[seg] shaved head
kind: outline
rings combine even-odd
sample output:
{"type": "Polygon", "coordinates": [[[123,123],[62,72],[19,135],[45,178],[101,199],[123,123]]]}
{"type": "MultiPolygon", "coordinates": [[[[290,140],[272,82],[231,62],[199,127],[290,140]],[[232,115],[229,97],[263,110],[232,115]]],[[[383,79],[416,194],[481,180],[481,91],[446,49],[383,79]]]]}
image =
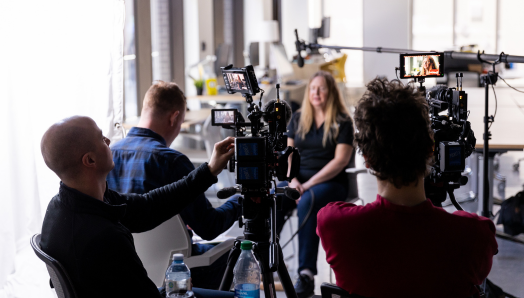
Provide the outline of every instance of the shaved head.
{"type": "Polygon", "coordinates": [[[41,141],[41,151],[46,165],[62,179],[70,177],[81,169],[82,163],[82,158],[84,154],[91,151],[95,151],[95,142],[97,134],[100,132],[95,122],[89,117],[76,116],[64,119],[52,125],[45,133],[41,141]]]}

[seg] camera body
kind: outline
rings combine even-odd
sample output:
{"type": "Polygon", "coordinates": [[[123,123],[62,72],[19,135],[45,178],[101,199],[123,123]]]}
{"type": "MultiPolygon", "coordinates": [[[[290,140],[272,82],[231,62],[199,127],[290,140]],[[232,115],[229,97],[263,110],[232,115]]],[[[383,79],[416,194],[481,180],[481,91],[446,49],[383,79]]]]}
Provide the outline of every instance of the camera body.
{"type": "Polygon", "coordinates": [[[244,116],[235,109],[212,109],[212,125],[221,126],[226,129],[233,129],[235,133],[235,155],[229,163],[229,170],[236,173],[236,183],[241,186],[243,215],[246,220],[246,228],[245,233],[251,230],[259,230],[256,234],[266,233],[265,223],[260,223],[249,228],[249,220],[258,218],[263,219],[268,219],[271,200],[274,196],[270,191],[272,187],[272,181],[276,185],[275,178],[281,181],[290,181],[298,174],[300,162],[300,156],[297,149],[287,145],[287,123],[291,116],[291,109],[287,103],[279,100],[277,90],[277,99],[270,101],[262,108],[261,101],[258,105],[253,102],[252,96],[260,91],[252,66],[247,66],[243,68],[234,68],[230,65],[222,68],[226,88],[229,94],[240,93],[244,96],[248,105],[248,116],[249,122],[246,122],[244,116]],[[292,153],[291,166],[288,176],[289,158],[292,153]]]}
{"type": "Polygon", "coordinates": [[[434,152],[434,162],[430,170],[429,176],[425,180],[425,186],[427,197],[431,199],[435,205],[440,206],[446,198],[446,193],[451,189],[455,189],[467,183],[467,177],[461,175],[465,168],[465,159],[473,152],[476,142],[475,137],[468,120],[467,99],[467,93],[459,89],[462,87],[452,88],[445,86],[436,86],[426,91],[425,95],[430,109],[431,126],[433,130],[435,143],[434,152]],[[447,111],[445,115],[439,113],[447,111]]]}

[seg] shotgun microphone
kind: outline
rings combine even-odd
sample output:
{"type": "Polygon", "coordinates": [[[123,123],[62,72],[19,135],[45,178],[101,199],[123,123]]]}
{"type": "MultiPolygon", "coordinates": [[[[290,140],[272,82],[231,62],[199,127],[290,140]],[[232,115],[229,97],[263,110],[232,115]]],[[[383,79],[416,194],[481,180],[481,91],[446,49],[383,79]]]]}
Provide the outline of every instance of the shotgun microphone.
{"type": "Polygon", "coordinates": [[[301,69],[304,65],[304,59],[301,55],[302,46],[302,42],[300,41],[298,37],[298,33],[297,29],[295,29],[295,33],[296,39],[295,44],[297,52],[297,64],[301,69]]]}

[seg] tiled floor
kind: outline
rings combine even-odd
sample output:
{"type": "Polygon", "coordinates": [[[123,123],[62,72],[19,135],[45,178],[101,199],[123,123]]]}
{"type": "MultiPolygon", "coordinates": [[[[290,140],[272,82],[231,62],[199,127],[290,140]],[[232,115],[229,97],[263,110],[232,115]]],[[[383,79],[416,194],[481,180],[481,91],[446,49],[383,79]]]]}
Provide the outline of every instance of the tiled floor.
{"type": "MultiPolygon", "coordinates": [[[[524,245],[515,243],[497,238],[499,246],[499,253],[494,257],[492,270],[489,277],[493,282],[503,288],[505,291],[514,295],[524,297],[524,245]]],[[[513,164],[520,158],[524,158],[524,152],[512,152],[501,155],[500,159],[500,173],[506,176],[507,180],[506,189],[506,197],[510,197],[518,192],[523,190],[524,178],[524,164],[520,173],[513,171],[513,164]]],[[[377,192],[375,177],[369,174],[362,174],[358,176],[359,194],[365,203],[374,202],[377,192]]],[[[334,275],[331,275],[329,266],[325,260],[325,253],[320,244],[318,261],[317,265],[319,273],[315,278],[315,294],[320,295],[320,284],[324,282],[335,282],[334,275]]],[[[298,263],[297,259],[298,251],[298,247],[297,238],[290,245],[283,250],[286,263],[293,281],[295,281],[298,263]]],[[[286,243],[292,233],[298,226],[296,215],[291,219],[292,229],[286,223],[281,236],[281,243],[286,243]]],[[[474,201],[462,205],[467,211],[475,212],[477,208],[478,202],[474,201]]],[[[236,226],[227,234],[234,234],[241,235],[243,231],[236,226]]],[[[464,188],[457,190],[457,197],[469,191],[468,184],[464,188]]],[[[357,168],[363,167],[363,160],[361,156],[357,156],[357,168]]],[[[277,292],[277,297],[285,297],[284,292],[277,292]]],[[[453,206],[445,208],[451,212],[455,211],[453,206]]],[[[520,239],[524,239],[524,235],[520,235],[520,239]]],[[[502,226],[496,228],[502,229],[502,226]]],[[[445,255],[446,251],[441,253],[445,255]]]]}

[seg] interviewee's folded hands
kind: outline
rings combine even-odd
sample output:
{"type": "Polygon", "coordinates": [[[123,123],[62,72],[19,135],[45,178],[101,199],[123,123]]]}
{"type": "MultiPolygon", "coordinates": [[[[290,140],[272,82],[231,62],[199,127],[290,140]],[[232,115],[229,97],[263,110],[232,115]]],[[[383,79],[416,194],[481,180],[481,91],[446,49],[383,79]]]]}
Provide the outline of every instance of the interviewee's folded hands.
{"type": "Polygon", "coordinates": [[[208,166],[212,174],[216,176],[224,169],[227,164],[228,160],[233,156],[234,152],[234,143],[235,137],[229,137],[219,142],[214,145],[214,149],[210,160],[208,166]]]}

